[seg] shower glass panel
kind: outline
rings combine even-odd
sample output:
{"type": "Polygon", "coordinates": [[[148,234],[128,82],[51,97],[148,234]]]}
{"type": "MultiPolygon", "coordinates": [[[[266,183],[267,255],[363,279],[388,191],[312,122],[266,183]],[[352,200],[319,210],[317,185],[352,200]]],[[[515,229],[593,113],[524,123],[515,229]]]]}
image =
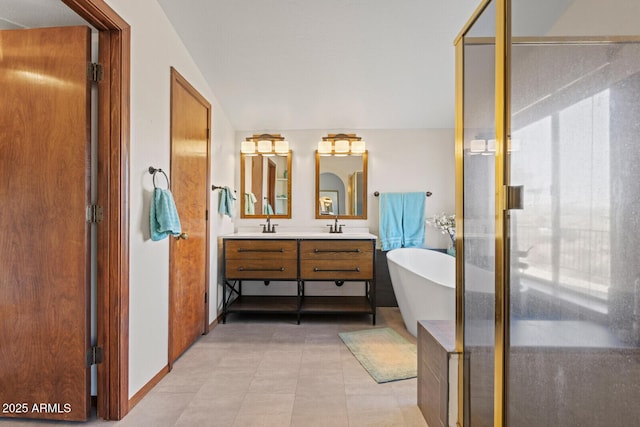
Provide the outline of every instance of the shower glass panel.
{"type": "Polygon", "coordinates": [[[636,234],[640,224],[640,39],[639,2],[618,1],[512,0],[511,91],[511,139],[508,149],[511,185],[524,185],[524,209],[510,211],[510,344],[507,363],[507,418],[509,426],[635,426],[640,418],[640,244],[636,234]]]}
{"type": "Polygon", "coordinates": [[[495,50],[495,5],[491,2],[463,38],[464,69],[463,74],[464,95],[463,104],[464,141],[463,162],[464,186],[463,210],[464,310],[464,388],[465,426],[481,427],[493,425],[494,385],[494,350],[495,246],[494,242],[495,228],[495,50]]]}

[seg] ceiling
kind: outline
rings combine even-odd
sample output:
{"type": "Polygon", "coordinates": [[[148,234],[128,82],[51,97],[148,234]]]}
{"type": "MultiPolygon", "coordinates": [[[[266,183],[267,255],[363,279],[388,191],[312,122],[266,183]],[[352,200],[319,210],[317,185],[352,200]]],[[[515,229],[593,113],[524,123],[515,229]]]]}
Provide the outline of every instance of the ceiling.
{"type": "Polygon", "coordinates": [[[454,128],[454,38],[479,4],[479,0],[230,0],[157,0],[173,25],[213,90],[235,129],[240,130],[285,129],[383,129],[454,128]]]}
{"type": "MultiPolygon", "coordinates": [[[[454,127],[454,38],[479,4],[478,0],[209,0],[157,0],[186,46],[236,130],[297,129],[397,129],[450,128],[454,127]]],[[[74,25],[84,22],[58,0],[0,0],[0,28],[74,25]]]]}

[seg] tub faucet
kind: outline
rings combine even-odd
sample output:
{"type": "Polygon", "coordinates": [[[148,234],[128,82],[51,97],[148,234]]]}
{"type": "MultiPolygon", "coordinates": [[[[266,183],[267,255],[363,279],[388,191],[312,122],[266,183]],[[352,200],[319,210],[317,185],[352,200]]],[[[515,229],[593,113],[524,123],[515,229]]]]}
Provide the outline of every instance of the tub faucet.
{"type": "Polygon", "coordinates": [[[271,224],[269,215],[267,215],[266,220],[266,224],[259,224],[263,227],[262,232],[263,233],[274,233],[276,232],[275,227],[279,224],[271,224]]]}

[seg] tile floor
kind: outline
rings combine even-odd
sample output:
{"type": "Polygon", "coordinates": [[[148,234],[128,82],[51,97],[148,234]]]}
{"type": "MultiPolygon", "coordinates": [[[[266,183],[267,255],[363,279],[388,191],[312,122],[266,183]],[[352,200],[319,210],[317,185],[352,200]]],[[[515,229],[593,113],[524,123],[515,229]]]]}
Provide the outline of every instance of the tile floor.
{"type": "MultiPolygon", "coordinates": [[[[198,340],[174,365],[173,370],[120,422],[91,421],[81,426],[186,426],[273,427],[292,426],[300,427],[381,426],[427,426],[417,404],[417,379],[377,384],[361,366],[338,337],[338,332],[372,328],[370,317],[351,316],[333,317],[327,316],[303,317],[300,325],[296,325],[294,316],[286,317],[261,316],[249,317],[229,316],[227,323],[218,325],[207,335],[198,340]]],[[[391,327],[412,342],[417,341],[405,330],[398,308],[378,308],[377,327],[391,327]]],[[[0,426],[64,425],[69,423],[0,420],[0,426]]]]}

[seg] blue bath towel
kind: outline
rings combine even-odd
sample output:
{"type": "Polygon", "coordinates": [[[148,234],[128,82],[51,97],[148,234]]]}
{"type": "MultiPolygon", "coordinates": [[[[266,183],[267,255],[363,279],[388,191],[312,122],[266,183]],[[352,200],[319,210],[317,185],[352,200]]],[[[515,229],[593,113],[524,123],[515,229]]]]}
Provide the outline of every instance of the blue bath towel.
{"type": "Polygon", "coordinates": [[[379,212],[379,231],[382,249],[384,251],[402,247],[403,237],[402,221],[403,209],[403,197],[402,193],[380,193],[379,212]]]}
{"type": "Polygon", "coordinates": [[[223,187],[225,188],[220,189],[219,197],[218,212],[222,215],[226,215],[232,218],[234,214],[234,205],[235,197],[233,191],[227,186],[223,187]]]}
{"type": "Polygon", "coordinates": [[[182,234],[181,226],[176,207],[172,194],[168,189],[155,188],[154,191],[150,209],[150,222],[151,240],[158,241],[168,237],[170,235],[176,236],[182,234]]]}
{"type": "Polygon", "coordinates": [[[402,226],[403,238],[402,247],[423,247],[425,235],[425,208],[426,192],[403,193],[403,203],[402,226]]]}

